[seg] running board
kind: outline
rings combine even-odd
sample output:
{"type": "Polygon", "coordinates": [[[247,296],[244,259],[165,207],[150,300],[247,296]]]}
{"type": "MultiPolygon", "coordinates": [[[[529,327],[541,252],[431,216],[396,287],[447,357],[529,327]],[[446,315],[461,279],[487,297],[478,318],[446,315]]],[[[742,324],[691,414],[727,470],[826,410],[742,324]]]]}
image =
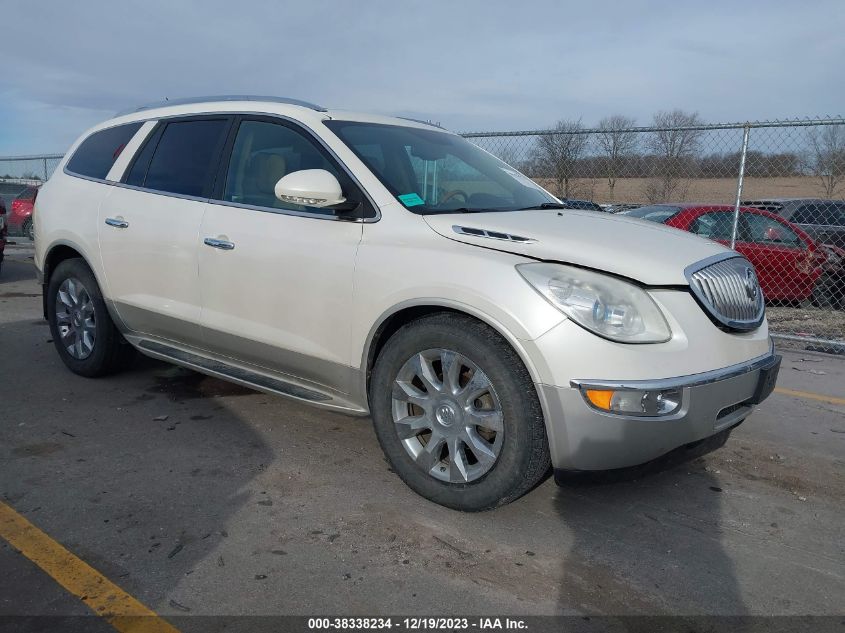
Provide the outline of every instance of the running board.
{"type": "Polygon", "coordinates": [[[361,415],[367,413],[351,403],[337,400],[330,395],[289,382],[268,376],[217,360],[204,357],[184,350],[146,339],[135,342],[137,347],[146,354],[213,376],[234,382],[257,390],[279,395],[346,413],[361,415]]]}

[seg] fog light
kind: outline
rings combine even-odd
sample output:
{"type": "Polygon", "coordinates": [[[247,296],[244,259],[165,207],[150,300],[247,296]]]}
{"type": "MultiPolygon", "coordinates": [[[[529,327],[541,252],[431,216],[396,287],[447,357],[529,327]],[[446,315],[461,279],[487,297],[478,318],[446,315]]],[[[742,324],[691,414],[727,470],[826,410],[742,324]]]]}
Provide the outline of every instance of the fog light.
{"type": "Polygon", "coordinates": [[[620,390],[586,389],[583,393],[588,402],[594,407],[600,410],[620,414],[644,416],[661,416],[673,414],[680,408],[682,399],[680,390],[676,389],[654,391],[646,390],[620,390]]]}

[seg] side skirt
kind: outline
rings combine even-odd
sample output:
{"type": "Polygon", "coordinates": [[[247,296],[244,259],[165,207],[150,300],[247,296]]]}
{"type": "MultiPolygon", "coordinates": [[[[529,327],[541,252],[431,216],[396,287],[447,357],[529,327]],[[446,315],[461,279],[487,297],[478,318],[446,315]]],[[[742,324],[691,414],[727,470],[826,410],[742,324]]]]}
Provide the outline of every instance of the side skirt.
{"type": "Polygon", "coordinates": [[[143,354],[260,391],[281,396],[337,412],[358,416],[365,416],[369,414],[365,408],[340,395],[318,389],[311,385],[304,385],[292,378],[283,379],[220,360],[204,356],[157,341],[128,335],[127,339],[143,354]]]}

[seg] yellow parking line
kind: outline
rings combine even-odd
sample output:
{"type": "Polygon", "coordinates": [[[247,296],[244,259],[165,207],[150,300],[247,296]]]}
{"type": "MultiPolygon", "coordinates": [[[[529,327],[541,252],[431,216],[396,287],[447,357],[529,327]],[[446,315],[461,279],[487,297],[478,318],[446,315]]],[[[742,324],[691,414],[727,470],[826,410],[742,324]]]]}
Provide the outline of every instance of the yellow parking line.
{"type": "Polygon", "coordinates": [[[113,627],[122,633],[180,633],[166,621],[47,535],[6,504],[0,502],[0,536],[27,558],[43,570],[68,591],[82,600],[94,613],[104,618],[113,627]]]}
{"type": "Polygon", "coordinates": [[[808,392],[777,387],[774,391],[779,394],[786,395],[798,398],[818,401],[836,405],[845,405],[845,398],[830,396],[808,392]]]}

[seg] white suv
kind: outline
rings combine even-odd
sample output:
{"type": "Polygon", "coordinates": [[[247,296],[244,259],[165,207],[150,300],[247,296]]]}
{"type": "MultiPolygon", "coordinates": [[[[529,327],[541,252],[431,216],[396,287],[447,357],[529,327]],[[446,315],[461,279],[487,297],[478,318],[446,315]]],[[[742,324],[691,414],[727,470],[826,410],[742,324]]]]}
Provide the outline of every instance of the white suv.
{"type": "Polygon", "coordinates": [[[59,355],[72,371],[85,376],[100,376],[122,367],[134,350],[228,380],[339,412],[372,416],[378,438],[393,469],[413,490],[438,503],[461,510],[482,510],[514,500],[550,472],[605,470],[635,465],[706,438],[724,439],[773,388],[779,364],[768,337],[763,298],[752,266],[737,253],[692,235],[645,221],[570,209],[530,179],[457,135],[422,122],[330,110],[295,100],[249,97],[218,97],[145,107],[103,123],[81,136],[40,192],[35,213],[37,265],[44,288],[44,308],[59,355]]]}

